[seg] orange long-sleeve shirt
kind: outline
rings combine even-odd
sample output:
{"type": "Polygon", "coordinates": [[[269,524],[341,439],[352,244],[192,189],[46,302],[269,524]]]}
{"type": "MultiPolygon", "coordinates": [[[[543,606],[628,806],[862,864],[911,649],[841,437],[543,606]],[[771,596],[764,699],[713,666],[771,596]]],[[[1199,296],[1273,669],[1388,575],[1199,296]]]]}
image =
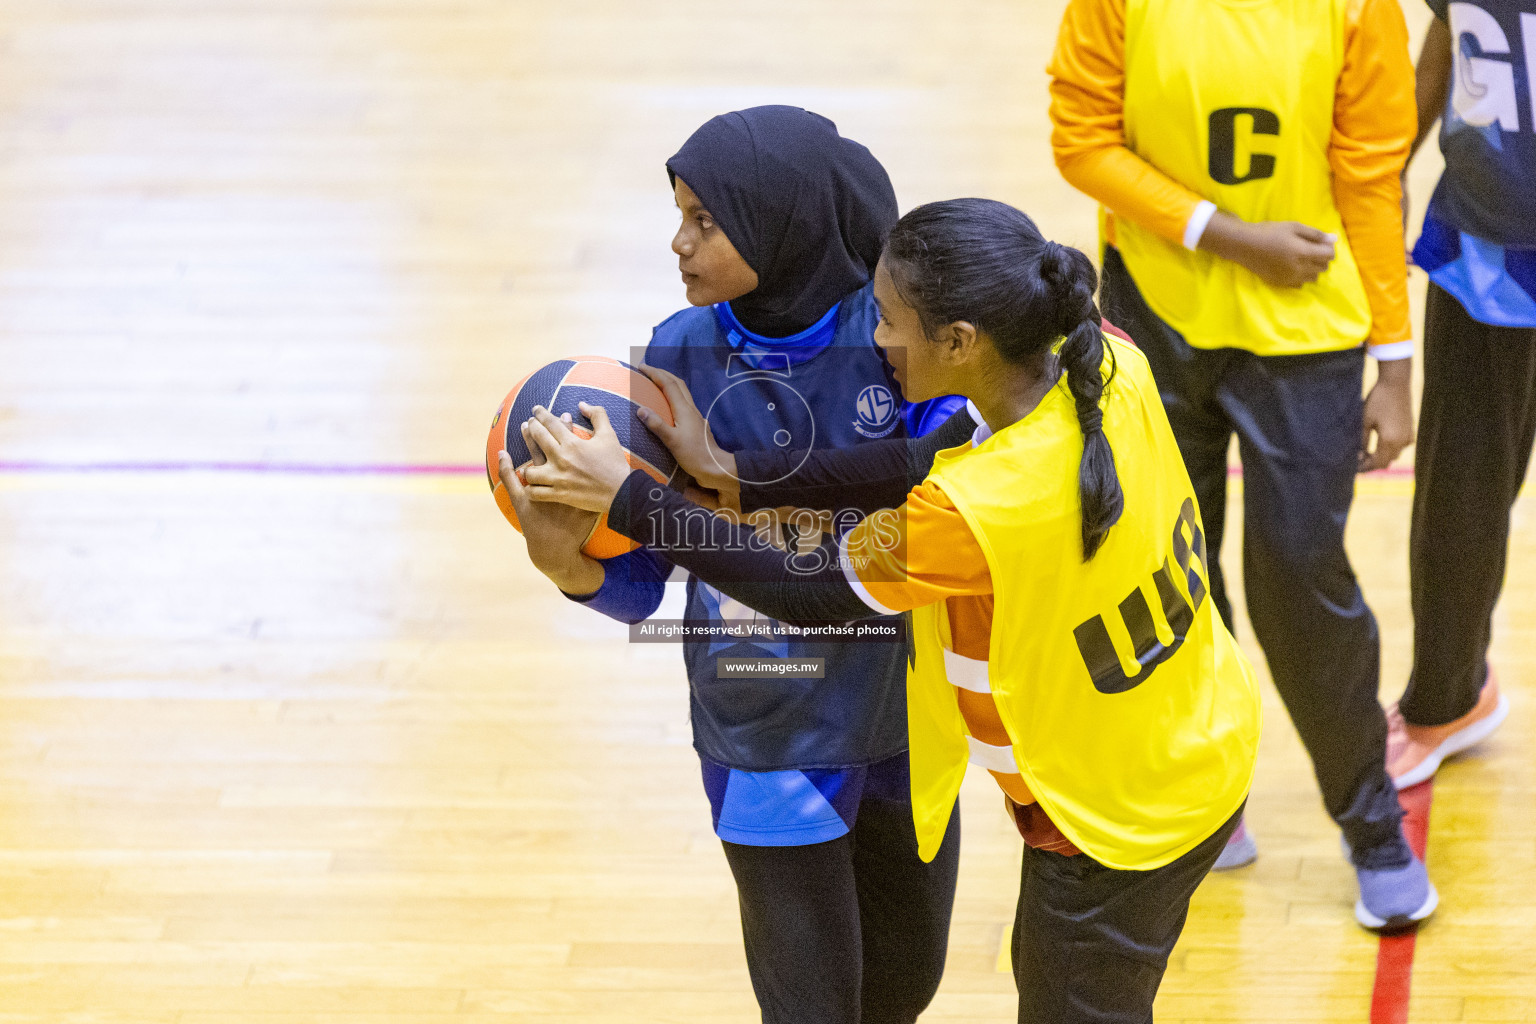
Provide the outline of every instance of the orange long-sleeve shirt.
{"type": "MultiPolygon", "coordinates": [[[[1343,66],[1334,85],[1333,127],[1326,157],[1332,170],[1334,200],[1355,257],[1370,309],[1369,345],[1380,358],[1399,358],[1412,352],[1402,227],[1400,178],[1416,129],[1412,66],[1407,49],[1407,29],[1397,0],[1351,0],[1345,13],[1343,66]]],[[[1126,0],[1070,0],[1049,67],[1053,149],[1056,162],[1066,180],[1120,216],[1136,223],[1177,244],[1191,244],[1186,232],[1203,199],[1195,184],[1175,180],[1127,146],[1124,123],[1126,0]]]]}

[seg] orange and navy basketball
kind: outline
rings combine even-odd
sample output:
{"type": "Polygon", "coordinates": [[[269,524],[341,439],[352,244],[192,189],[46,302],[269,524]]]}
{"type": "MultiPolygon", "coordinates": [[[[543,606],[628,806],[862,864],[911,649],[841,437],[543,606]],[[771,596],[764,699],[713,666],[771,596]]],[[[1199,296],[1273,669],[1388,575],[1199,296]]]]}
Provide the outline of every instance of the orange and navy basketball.
{"type": "MultiPolygon", "coordinates": [[[[632,467],[646,472],[660,483],[672,486],[682,475],[672,454],[636,417],[635,408],[642,405],[673,423],[671,406],[656,384],[625,362],[600,356],[581,356],[550,363],[517,383],[503,400],[493,419],[486,448],[486,466],[493,493],[503,514],[515,528],[521,529],[509,495],[498,477],[498,452],[506,449],[520,475],[533,458],[522,438],[520,425],[531,416],[534,405],[542,406],[558,417],[570,413],[573,433],[590,438],[593,424],[580,412],[579,403],[603,406],[632,467]]],[[[611,558],[632,550],[638,545],[606,527],[606,514],[600,518],[581,550],[592,558],[611,558]]]]}

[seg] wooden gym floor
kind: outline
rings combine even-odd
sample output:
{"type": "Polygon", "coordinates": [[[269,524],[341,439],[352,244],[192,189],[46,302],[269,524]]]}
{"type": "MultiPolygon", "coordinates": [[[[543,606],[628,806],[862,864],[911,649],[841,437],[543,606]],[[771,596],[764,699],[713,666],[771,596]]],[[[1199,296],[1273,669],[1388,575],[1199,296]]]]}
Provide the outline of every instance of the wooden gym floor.
{"type": "MultiPolygon", "coordinates": [[[[748,1022],[755,1019],[729,879],[696,774],[677,650],[626,644],[622,628],[563,601],[532,569],[473,468],[496,400],[525,370],[558,354],[624,353],[682,301],[668,242],[674,221],[662,161],[708,115],[757,102],[791,102],[825,112],[887,162],[904,205],[963,193],[1021,204],[1055,237],[1092,247],[1092,206],[1058,179],[1049,158],[1043,70],[1062,0],[626,2],[612,0],[0,0],[0,900],[0,1024],[748,1022]]],[[[1164,986],[1163,1021],[1365,1021],[1377,944],[1351,922],[1352,882],[1288,721],[1273,694],[1250,821],[1262,851],[1255,867],[1205,883],[1164,986]]],[[[1522,501],[1494,653],[1515,711],[1482,753],[1441,773],[1428,842],[1443,909],[1417,942],[1413,1021],[1536,1019],[1536,727],[1536,505],[1522,501]]],[[[986,778],[968,784],[962,873],[948,972],[928,1019],[1011,1020],[1011,979],[996,966],[1015,891],[1019,844],[986,778]]],[[[1351,548],[1384,630],[1384,696],[1402,688],[1409,649],[1405,552],[1410,476],[1362,481],[1351,548]]],[[[1430,153],[1412,178],[1421,199],[1437,171],[1430,153]]],[[[1428,14],[1407,0],[1416,32],[1428,14]]]]}

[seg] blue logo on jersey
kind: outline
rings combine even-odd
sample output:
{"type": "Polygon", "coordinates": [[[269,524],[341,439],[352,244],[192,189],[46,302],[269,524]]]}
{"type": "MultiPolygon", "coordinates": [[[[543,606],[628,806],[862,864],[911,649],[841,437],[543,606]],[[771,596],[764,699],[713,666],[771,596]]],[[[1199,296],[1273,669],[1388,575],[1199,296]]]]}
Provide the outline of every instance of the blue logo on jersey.
{"type": "Polygon", "coordinates": [[[853,426],[862,436],[873,438],[884,437],[893,431],[897,422],[897,403],[887,386],[875,384],[865,387],[858,395],[855,402],[856,419],[853,426]]]}

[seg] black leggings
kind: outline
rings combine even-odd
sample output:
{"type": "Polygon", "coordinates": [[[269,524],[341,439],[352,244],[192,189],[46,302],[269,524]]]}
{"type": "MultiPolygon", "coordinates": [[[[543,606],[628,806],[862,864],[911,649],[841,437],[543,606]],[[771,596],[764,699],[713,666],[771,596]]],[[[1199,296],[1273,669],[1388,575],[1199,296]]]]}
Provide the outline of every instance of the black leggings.
{"type": "Polygon", "coordinates": [[[1491,326],[1474,320],[1453,296],[1431,283],[1427,299],[1424,346],[1424,385],[1416,452],[1416,480],[1410,549],[1410,573],[1415,632],[1413,672],[1399,709],[1410,724],[1429,726],[1446,724],[1473,710],[1485,678],[1493,615],[1504,581],[1512,510],[1527,471],[1536,434],[1536,329],[1491,326]]]}
{"type": "Polygon", "coordinates": [[[839,839],[807,846],[764,847],[722,843],[737,885],[749,971],[765,1024],[912,1024],[932,999],[943,972],[957,870],[960,834],[958,805],[935,861],[926,865],[919,859],[910,801],[865,794],[852,831],[839,839]]]}

